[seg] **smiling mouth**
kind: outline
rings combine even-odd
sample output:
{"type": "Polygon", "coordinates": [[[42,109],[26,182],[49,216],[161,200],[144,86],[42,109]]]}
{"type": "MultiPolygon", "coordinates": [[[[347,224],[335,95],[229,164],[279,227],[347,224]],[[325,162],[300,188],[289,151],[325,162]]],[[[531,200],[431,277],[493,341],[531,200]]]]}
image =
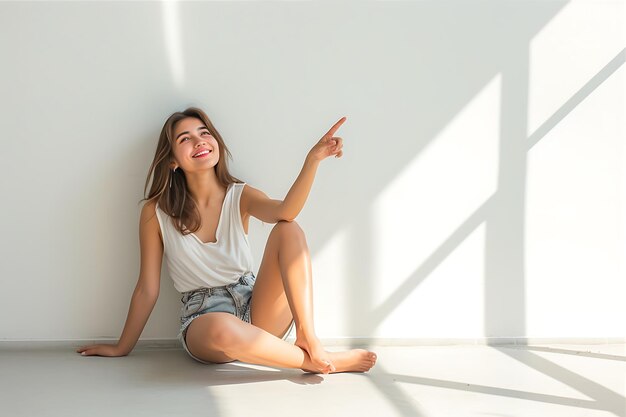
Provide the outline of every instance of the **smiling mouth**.
{"type": "Polygon", "coordinates": [[[193,158],[201,158],[206,157],[212,153],[212,151],[204,151],[198,155],[195,155],[191,157],[193,158]]]}

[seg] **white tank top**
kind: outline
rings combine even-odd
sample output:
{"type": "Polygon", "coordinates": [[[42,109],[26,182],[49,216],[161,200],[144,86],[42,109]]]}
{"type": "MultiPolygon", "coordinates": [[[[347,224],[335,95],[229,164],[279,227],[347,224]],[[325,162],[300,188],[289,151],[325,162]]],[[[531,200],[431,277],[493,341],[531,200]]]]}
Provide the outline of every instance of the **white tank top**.
{"type": "Polygon", "coordinates": [[[173,219],[156,204],[156,212],[160,226],[163,239],[164,250],[168,271],[177,291],[183,293],[203,287],[210,287],[227,285],[235,282],[243,275],[253,270],[253,260],[247,234],[245,234],[240,213],[240,199],[245,183],[230,183],[227,189],[216,231],[216,242],[203,242],[193,233],[184,235],[175,228],[173,219]]]}

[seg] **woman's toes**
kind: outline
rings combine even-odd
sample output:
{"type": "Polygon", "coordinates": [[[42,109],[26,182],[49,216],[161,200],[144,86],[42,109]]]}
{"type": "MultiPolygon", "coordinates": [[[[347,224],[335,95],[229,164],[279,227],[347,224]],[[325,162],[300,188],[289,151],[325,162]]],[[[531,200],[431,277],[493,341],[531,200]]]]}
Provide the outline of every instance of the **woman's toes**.
{"type": "Polygon", "coordinates": [[[376,354],[372,352],[370,355],[371,363],[372,366],[374,366],[376,362],[377,358],[377,355],[376,354]]]}

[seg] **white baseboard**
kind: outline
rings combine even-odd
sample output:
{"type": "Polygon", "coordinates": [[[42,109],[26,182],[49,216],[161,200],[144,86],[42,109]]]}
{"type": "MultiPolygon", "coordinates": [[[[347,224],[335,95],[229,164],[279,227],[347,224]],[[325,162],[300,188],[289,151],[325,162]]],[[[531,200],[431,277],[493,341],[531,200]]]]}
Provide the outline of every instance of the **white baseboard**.
{"type": "MultiPolygon", "coordinates": [[[[626,337],[606,337],[602,338],[594,337],[590,338],[580,337],[535,338],[517,337],[453,338],[319,338],[324,346],[342,346],[359,347],[382,346],[438,346],[461,345],[515,345],[519,346],[532,345],[550,345],[554,344],[567,345],[626,344],[626,337]]],[[[103,339],[47,340],[0,340],[0,350],[63,349],[69,349],[91,344],[106,343],[116,343],[118,339],[103,339]]],[[[169,339],[140,339],[134,349],[182,349],[180,342],[175,338],[169,339]]],[[[295,336],[288,336],[286,341],[291,343],[295,342],[295,336]]]]}

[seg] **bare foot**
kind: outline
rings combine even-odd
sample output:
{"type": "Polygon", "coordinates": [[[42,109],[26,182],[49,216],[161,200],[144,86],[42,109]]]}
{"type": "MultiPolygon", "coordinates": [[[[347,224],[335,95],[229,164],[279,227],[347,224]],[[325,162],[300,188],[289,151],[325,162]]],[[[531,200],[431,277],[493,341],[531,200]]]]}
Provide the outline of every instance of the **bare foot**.
{"type": "Polygon", "coordinates": [[[324,349],[318,338],[313,336],[309,337],[298,335],[294,344],[304,350],[309,354],[311,361],[316,368],[320,369],[322,373],[328,373],[335,372],[336,368],[332,362],[331,356],[324,349]]]}
{"type": "Polygon", "coordinates": [[[362,349],[352,349],[352,350],[337,352],[327,352],[336,368],[336,370],[330,373],[349,372],[368,372],[375,364],[378,356],[373,352],[362,349]]]}
{"type": "Polygon", "coordinates": [[[328,372],[322,368],[316,370],[303,367],[302,370],[313,373],[323,373],[356,372],[368,372],[375,364],[378,356],[373,352],[362,349],[352,349],[352,350],[337,352],[326,352],[335,366],[335,371],[328,372]]]}

